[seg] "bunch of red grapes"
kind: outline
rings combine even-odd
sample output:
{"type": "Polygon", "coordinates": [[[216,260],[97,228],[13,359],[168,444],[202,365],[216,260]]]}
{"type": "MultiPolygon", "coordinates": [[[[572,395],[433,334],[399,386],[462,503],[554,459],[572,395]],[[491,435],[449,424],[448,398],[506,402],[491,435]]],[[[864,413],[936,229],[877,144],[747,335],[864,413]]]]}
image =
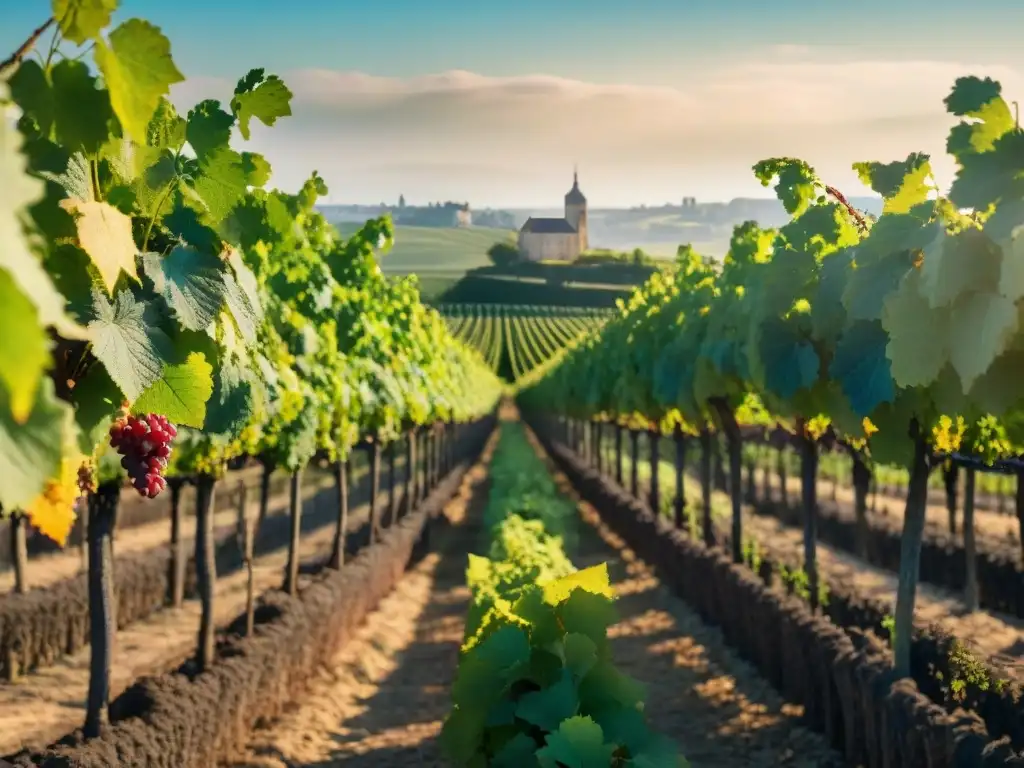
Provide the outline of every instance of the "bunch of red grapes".
{"type": "Polygon", "coordinates": [[[167,465],[171,452],[170,444],[178,432],[165,416],[149,414],[144,416],[127,415],[118,418],[110,428],[110,444],[122,455],[121,464],[128,474],[133,486],[143,496],[154,499],[166,486],[166,481],[162,474],[167,465]]]}

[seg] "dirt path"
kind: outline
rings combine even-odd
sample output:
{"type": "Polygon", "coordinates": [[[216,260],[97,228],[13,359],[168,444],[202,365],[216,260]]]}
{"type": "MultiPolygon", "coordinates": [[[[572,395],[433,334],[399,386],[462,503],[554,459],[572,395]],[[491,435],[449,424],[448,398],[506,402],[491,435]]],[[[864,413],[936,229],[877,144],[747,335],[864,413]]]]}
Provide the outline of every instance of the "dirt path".
{"type": "Polygon", "coordinates": [[[322,670],[306,698],[283,717],[255,733],[244,756],[230,765],[249,768],[293,767],[410,768],[417,766],[444,766],[436,740],[450,707],[450,690],[456,669],[469,596],[465,583],[466,556],[478,533],[467,513],[479,513],[487,498],[486,468],[493,442],[482,459],[464,478],[459,493],[444,509],[449,526],[442,521],[432,543],[437,548],[414,567],[340,653],[331,668],[322,670]]]}
{"type": "MultiPolygon", "coordinates": [[[[90,649],[86,648],[22,677],[16,683],[0,685],[0,755],[12,753],[25,746],[40,747],[56,740],[80,726],[84,720],[86,695],[88,686],[90,649]]],[[[111,672],[111,699],[115,697],[141,676],[158,674],[178,666],[194,652],[200,617],[200,603],[189,599],[181,609],[163,609],[118,631],[115,639],[111,672]]],[[[215,613],[218,629],[226,626],[244,610],[247,593],[247,575],[243,569],[217,578],[215,592],[215,613]]],[[[256,559],[254,566],[255,591],[257,595],[280,587],[287,560],[287,547],[281,547],[256,559]]],[[[315,560],[329,555],[334,533],[333,526],[325,526],[313,532],[303,534],[300,553],[303,561],[315,560]]],[[[355,530],[367,520],[368,504],[352,508],[349,531],[355,530]]],[[[386,503],[387,493],[378,495],[379,504],[386,503]]]]}

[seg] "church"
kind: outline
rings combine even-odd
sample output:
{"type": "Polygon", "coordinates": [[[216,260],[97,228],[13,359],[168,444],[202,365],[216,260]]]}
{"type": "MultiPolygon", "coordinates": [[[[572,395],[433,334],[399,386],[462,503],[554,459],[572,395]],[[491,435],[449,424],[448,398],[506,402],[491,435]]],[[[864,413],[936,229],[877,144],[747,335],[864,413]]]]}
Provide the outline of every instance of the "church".
{"type": "Polygon", "coordinates": [[[564,198],[565,213],[564,218],[539,218],[531,217],[523,224],[518,236],[518,246],[523,259],[528,261],[557,260],[572,261],[588,249],[587,220],[587,200],[579,188],[577,175],[574,170],[573,186],[564,198]]]}

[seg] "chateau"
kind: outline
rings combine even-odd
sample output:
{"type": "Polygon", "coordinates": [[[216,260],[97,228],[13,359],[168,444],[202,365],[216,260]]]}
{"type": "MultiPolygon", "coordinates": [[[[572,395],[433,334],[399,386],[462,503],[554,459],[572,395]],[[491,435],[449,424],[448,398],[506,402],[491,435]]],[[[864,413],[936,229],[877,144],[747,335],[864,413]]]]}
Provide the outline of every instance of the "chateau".
{"type": "Polygon", "coordinates": [[[523,258],[529,261],[554,260],[572,261],[588,248],[587,221],[587,200],[579,188],[577,175],[574,170],[573,187],[564,197],[565,213],[564,218],[537,218],[531,217],[523,224],[518,236],[518,246],[523,258]]]}

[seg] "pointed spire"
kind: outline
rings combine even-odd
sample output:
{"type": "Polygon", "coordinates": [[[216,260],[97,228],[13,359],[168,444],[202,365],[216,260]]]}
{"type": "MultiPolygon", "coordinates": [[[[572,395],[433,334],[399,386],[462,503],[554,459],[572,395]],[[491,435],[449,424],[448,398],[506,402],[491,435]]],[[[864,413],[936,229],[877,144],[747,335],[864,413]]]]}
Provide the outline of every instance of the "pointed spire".
{"type": "Polygon", "coordinates": [[[578,186],[578,172],[577,174],[578,168],[577,166],[574,162],[574,186],[578,186]]]}

